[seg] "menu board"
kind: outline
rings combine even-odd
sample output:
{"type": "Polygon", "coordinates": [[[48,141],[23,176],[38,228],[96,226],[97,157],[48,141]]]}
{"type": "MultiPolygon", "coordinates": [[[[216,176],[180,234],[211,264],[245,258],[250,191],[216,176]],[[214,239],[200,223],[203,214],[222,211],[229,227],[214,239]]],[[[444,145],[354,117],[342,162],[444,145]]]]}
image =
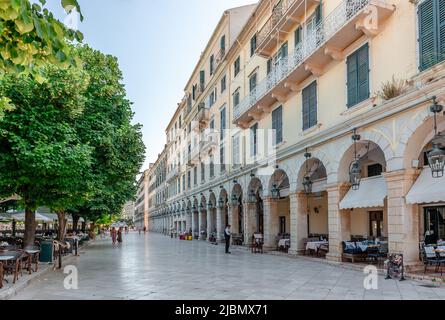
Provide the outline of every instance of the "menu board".
{"type": "Polygon", "coordinates": [[[392,254],[388,256],[387,265],[387,275],[386,279],[398,279],[401,281],[405,280],[404,275],[404,271],[403,254],[392,254]]]}

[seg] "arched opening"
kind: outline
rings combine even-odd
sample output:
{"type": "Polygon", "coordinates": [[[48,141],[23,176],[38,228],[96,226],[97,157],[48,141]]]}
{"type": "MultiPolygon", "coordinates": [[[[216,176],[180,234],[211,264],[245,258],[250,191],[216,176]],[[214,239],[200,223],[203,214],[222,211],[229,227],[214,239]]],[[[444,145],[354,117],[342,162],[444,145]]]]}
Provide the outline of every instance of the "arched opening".
{"type": "Polygon", "coordinates": [[[268,216],[266,216],[264,242],[266,246],[278,248],[279,250],[281,245],[285,248],[289,246],[290,236],[290,200],[289,196],[290,190],[290,182],[287,173],[281,169],[277,169],[270,178],[269,189],[272,196],[272,200],[268,216]]]}
{"type": "Polygon", "coordinates": [[[296,214],[297,224],[297,252],[308,253],[319,256],[320,253],[325,251],[319,250],[322,245],[327,245],[327,241],[329,237],[329,233],[327,181],[327,174],[325,166],[321,160],[307,153],[307,159],[300,168],[297,179],[297,210],[296,214]]]}
{"type": "Polygon", "coordinates": [[[216,235],[217,237],[217,216],[216,207],[217,203],[216,202],[216,198],[215,194],[211,191],[209,198],[207,209],[208,227],[207,225],[208,240],[211,242],[216,242],[217,240],[216,235]]]}
{"type": "Polygon", "coordinates": [[[423,245],[439,245],[445,242],[445,177],[441,168],[443,166],[429,166],[436,163],[429,158],[429,156],[434,147],[441,151],[445,151],[445,139],[444,135],[445,127],[445,118],[442,116],[437,116],[437,133],[434,129],[435,125],[433,116],[423,122],[410,137],[406,146],[404,157],[404,165],[407,170],[413,170],[414,174],[412,178],[405,182],[406,186],[406,204],[404,208],[406,215],[411,216],[413,223],[408,230],[412,230],[415,232],[403,234],[403,239],[405,244],[409,243],[410,247],[405,254],[412,256],[412,260],[419,256],[418,247],[414,245],[419,242],[423,245]]]}
{"type": "Polygon", "coordinates": [[[360,248],[365,254],[377,249],[371,248],[370,244],[382,245],[382,252],[388,249],[388,213],[387,198],[388,192],[386,179],[383,175],[387,167],[385,156],[380,146],[370,140],[356,140],[346,151],[340,161],[338,172],[338,181],[341,186],[338,196],[339,200],[339,215],[340,220],[338,229],[332,230],[329,240],[333,237],[338,244],[342,254],[349,254],[350,243],[354,242],[356,246],[360,244],[360,248]]]}
{"type": "Polygon", "coordinates": [[[250,213],[251,218],[248,222],[248,226],[245,228],[249,230],[248,235],[250,237],[252,237],[254,233],[264,234],[264,210],[262,194],[263,192],[263,188],[261,180],[253,176],[248,187],[249,197],[248,201],[252,206],[253,212],[250,213]]]}
{"type": "Polygon", "coordinates": [[[192,210],[193,228],[193,235],[194,239],[198,240],[199,238],[199,227],[200,229],[199,220],[199,214],[200,214],[198,209],[199,207],[199,203],[197,198],[195,196],[193,199],[192,210]]]}

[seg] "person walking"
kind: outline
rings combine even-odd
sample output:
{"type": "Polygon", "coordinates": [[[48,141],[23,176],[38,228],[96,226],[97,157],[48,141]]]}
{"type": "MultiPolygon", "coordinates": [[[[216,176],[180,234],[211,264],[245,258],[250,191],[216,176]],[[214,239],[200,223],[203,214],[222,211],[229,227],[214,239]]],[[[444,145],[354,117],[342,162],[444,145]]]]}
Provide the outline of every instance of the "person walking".
{"type": "Polygon", "coordinates": [[[117,232],[117,241],[118,243],[122,243],[123,239],[122,238],[122,233],[123,229],[124,228],[120,227],[117,232]]]}
{"type": "Polygon", "coordinates": [[[138,232],[140,236],[141,234],[141,227],[138,227],[138,232]]]}
{"type": "Polygon", "coordinates": [[[230,227],[231,229],[231,225],[227,225],[224,231],[225,243],[225,252],[226,254],[230,254],[231,252],[229,250],[230,244],[231,232],[230,227]]]}
{"type": "Polygon", "coordinates": [[[111,236],[113,245],[114,244],[116,243],[117,234],[116,229],[114,226],[111,230],[111,236]]]}
{"type": "Polygon", "coordinates": [[[144,234],[146,234],[147,229],[145,225],[143,228],[144,234]]]}

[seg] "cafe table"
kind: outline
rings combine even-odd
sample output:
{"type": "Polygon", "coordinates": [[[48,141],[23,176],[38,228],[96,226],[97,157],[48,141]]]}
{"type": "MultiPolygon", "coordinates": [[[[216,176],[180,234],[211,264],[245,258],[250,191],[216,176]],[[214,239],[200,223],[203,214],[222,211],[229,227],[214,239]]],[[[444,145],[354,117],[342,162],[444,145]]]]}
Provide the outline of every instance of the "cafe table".
{"type": "Polygon", "coordinates": [[[31,269],[32,271],[37,272],[38,270],[38,262],[39,258],[40,250],[36,249],[24,249],[25,252],[32,257],[31,260],[31,264],[34,259],[35,263],[35,270],[32,270],[32,266],[31,269]]]}

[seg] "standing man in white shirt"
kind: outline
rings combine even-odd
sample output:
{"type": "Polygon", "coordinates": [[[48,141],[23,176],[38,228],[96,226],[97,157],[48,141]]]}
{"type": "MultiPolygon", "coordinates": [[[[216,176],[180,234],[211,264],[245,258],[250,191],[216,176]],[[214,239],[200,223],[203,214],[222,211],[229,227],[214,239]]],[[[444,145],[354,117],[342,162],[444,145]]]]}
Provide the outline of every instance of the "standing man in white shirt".
{"type": "Polygon", "coordinates": [[[231,234],[231,229],[230,231],[231,225],[227,225],[224,231],[225,243],[226,241],[225,252],[226,254],[230,254],[231,252],[229,250],[231,234]]]}

